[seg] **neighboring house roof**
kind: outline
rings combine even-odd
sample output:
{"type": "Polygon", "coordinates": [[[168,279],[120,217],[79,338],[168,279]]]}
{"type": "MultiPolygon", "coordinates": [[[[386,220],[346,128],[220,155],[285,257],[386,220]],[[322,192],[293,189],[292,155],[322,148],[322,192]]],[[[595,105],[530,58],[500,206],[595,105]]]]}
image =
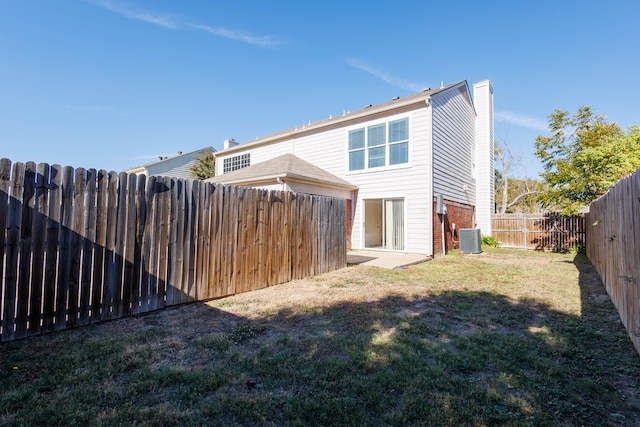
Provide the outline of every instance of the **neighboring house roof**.
{"type": "MultiPolygon", "coordinates": [[[[418,104],[427,102],[432,96],[446,90],[456,86],[461,86],[468,95],[468,86],[464,80],[434,89],[429,88],[415,94],[400,98],[396,98],[387,102],[375,105],[370,105],[358,110],[351,112],[347,112],[342,115],[329,118],[291,129],[286,130],[265,136],[249,142],[239,144],[220,151],[214,154],[215,156],[232,154],[237,151],[243,151],[249,148],[269,144],[290,138],[293,134],[297,137],[336,126],[343,126],[348,123],[363,119],[370,119],[378,115],[386,115],[395,110],[402,111],[413,107],[418,104]]],[[[470,96],[467,96],[470,102],[471,104],[470,96]]]]}
{"type": "Polygon", "coordinates": [[[192,178],[190,167],[195,163],[197,158],[201,156],[208,151],[214,153],[215,149],[212,147],[206,147],[201,149],[192,151],[187,153],[180,153],[175,156],[165,157],[158,160],[125,170],[128,173],[143,173],[149,175],[159,175],[170,176],[180,178],[192,178]]]}
{"type": "Polygon", "coordinates": [[[261,183],[266,183],[285,180],[302,182],[329,187],[350,190],[356,190],[358,187],[310,163],[303,160],[292,154],[285,154],[278,157],[216,177],[208,179],[207,181],[224,184],[243,185],[255,185],[261,183]]]}

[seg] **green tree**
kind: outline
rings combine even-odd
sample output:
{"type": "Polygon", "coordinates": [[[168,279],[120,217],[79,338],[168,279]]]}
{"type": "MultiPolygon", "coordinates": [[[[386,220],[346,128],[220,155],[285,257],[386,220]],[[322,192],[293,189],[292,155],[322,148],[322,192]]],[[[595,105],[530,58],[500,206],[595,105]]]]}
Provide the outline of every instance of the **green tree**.
{"type": "Polygon", "coordinates": [[[544,171],[541,175],[548,187],[540,199],[546,206],[555,206],[562,214],[572,214],[602,195],[621,178],[640,167],[640,127],[634,126],[626,133],[615,123],[607,121],[604,116],[595,114],[589,106],[582,106],[574,116],[565,111],[557,110],[549,116],[549,128],[552,134],[550,137],[538,136],[535,142],[537,156],[543,163],[544,171]]]}
{"type": "Polygon", "coordinates": [[[194,178],[202,180],[216,176],[215,175],[215,157],[212,151],[206,149],[202,156],[196,158],[196,163],[191,166],[190,169],[191,173],[194,178]]]}

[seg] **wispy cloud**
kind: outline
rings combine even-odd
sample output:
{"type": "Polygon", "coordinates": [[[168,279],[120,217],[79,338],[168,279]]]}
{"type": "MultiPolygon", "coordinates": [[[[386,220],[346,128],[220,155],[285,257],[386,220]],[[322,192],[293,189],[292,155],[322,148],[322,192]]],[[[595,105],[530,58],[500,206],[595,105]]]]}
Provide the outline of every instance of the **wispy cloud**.
{"type": "Polygon", "coordinates": [[[127,18],[138,20],[171,29],[177,29],[179,24],[177,19],[169,15],[160,15],[147,11],[137,9],[125,4],[115,2],[108,0],[85,0],[88,2],[104,8],[127,18]]]}
{"type": "Polygon", "coordinates": [[[398,78],[387,73],[382,70],[373,67],[360,60],[352,58],[348,58],[346,62],[350,66],[368,73],[391,85],[404,89],[416,92],[424,89],[427,85],[398,78]]]}
{"type": "Polygon", "coordinates": [[[540,131],[544,131],[548,130],[548,125],[545,121],[538,118],[508,111],[495,111],[495,119],[496,121],[515,125],[521,127],[535,130],[540,131]]]}
{"type": "Polygon", "coordinates": [[[215,27],[199,24],[190,24],[191,27],[222,37],[254,45],[269,47],[277,45],[281,43],[278,39],[272,36],[256,36],[219,27],[215,27]]]}
{"type": "Polygon", "coordinates": [[[181,30],[192,28],[224,38],[249,44],[264,47],[273,47],[283,42],[274,36],[260,36],[232,30],[226,28],[210,26],[198,23],[187,22],[174,15],[159,14],[133,7],[127,4],[110,0],[84,0],[87,2],[93,4],[130,19],[133,19],[160,26],[168,29],[181,30]]]}

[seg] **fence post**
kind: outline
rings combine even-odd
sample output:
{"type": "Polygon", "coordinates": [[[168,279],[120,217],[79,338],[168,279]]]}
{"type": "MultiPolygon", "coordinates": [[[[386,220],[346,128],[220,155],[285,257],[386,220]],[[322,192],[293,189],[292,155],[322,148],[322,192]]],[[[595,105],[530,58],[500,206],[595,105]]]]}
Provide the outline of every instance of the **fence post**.
{"type": "Polygon", "coordinates": [[[524,236],[523,247],[524,250],[528,249],[529,244],[528,233],[527,222],[527,218],[526,214],[522,213],[523,228],[522,226],[524,236]]]}

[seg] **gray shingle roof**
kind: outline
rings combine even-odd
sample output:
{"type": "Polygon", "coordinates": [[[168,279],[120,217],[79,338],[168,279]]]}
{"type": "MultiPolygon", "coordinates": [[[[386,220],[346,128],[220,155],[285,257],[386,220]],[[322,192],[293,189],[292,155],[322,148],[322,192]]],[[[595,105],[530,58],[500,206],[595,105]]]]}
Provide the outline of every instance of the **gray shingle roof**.
{"type": "Polygon", "coordinates": [[[292,179],[333,187],[355,190],[356,186],[292,154],[285,154],[278,157],[207,180],[213,182],[225,184],[234,184],[236,185],[270,181],[274,181],[278,178],[285,179],[292,179]]]}

